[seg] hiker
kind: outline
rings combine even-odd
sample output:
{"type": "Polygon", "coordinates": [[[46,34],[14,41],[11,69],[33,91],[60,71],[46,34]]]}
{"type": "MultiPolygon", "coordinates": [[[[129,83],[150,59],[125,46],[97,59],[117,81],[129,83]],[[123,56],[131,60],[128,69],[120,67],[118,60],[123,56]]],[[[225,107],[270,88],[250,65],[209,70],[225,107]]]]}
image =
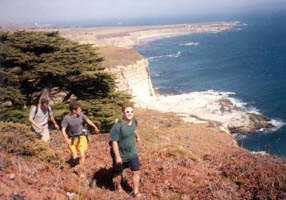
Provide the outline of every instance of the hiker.
{"type": "Polygon", "coordinates": [[[59,129],[59,127],[54,118],[52,110],[48,105],[49,103],[49,98],[40,98],[39,103],[37,106],[33,106],[30,112],[29,117],[29,121],[31,122],[32,126],[32,131],[36,132],[44,142],[48,142],[50,139],[50,135],[48,127],[48,122],[49,116],[56,129],[59,129]]]}
{"type": "Polygon", "coordinates": [[[112,146],[111,153],[112,158],[113,162],[113,176],[114,174],[113,180],[116,188],[119,192],[123,191],[121,184],[122,180],[122,173],[125,168],[130,168],[133,173],[133,193],[136,198],[140,196],[139,190],[140,172],[140,166],[137,151],[135,140],[138,142],[140,141],[139,135],[136,131],[137,125],[137,121],[134,117],[134,105],[129,103],[122,105],[122,114],[123,118],[118,120],[112,127],[110,133],[110,137],[109,139],[112,146]]]}
{"type": "Polygon", "coordinates": [[[62,121],[61,125],[62,129],[62,133],[71,153],[71,157],[73,162],[77,162],[76,161],[78,157],[78,151],[80,155],[79,158],[79,167],[81,168],[83,165],[85,161],[85,152],[87,149],[88,145],[88,141],[87,132],[84,128],[84,124],[83,123],[85,122],[94,128],[96,133],[99,133],[99,130],[96,125],[85,116],[82,112],[81,105],[80,103],[76,101],[72,101],[69,106],[70,110],[71,113],[66,115],[62,121]]]}

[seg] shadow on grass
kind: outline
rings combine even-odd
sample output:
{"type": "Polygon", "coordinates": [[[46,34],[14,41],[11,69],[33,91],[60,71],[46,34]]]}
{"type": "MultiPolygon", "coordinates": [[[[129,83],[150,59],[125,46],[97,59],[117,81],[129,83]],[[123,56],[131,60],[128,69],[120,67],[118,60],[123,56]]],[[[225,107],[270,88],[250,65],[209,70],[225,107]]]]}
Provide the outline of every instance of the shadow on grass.
{"type": "Polygon", "coordinates": [[[67,165],[68,163],[71,169],[72,168],[79,164],[79,158],[75,159],[75,160],[72,158],[70,158],[67,162],[66,160],[67,165]]]}
{"type": "MultiPolygon", "coordinates": [[[[89,186],[94,187],[96,186],[100,188],[104,187],[104,188],[109,190],[111,191],[115,191],[115,187],[113,183],[113,168],[108,168],[110,169],[105,168],[101,168],[101,169],[94,173],[91,185],[89,186]]],[[[124,191],[128,193],[130,193],[132,192],[132,188],[124,178],[121,184],[124,191]]]]}

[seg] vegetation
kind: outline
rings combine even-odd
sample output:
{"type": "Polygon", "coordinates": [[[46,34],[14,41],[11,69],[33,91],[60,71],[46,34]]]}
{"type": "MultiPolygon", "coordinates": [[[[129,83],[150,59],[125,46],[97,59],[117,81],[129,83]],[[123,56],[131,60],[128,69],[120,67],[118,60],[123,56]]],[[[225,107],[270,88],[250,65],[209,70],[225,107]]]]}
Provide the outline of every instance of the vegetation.
{"type": "Polygon", "coordinates": [[[43,161],[48,162],[55,164],[59,164],[62,158],[59,157],[56,151],[52,149],[44,142],[38,139],[36,133],[30,131],[30,128],[25,125],[21,124],[11,123],[0,123],[0,151],[5,151],[11,154],[24,156],[29,157],[33,156],[43,161]]]}
{"type": "Polygon", "coordinates": [[[103,60],[91,45],[82,45],[60,37],[58,32],[37,32],[19,31],[14,33],[6,32],[0,33],[0,61],[1,65],[0,70],[0,100],[1,108],[0,121],[24,122],[27,117],[30,105],[37,105],[42,89],[47,87],[55,98],[60,93],[62,98],[56,102],[55,108],[60,109],[56,114],[56,119],[61,120],[63,114],[68,112],[67,105],[71,97],[81,101],[83,106],[91,117],[104,131],[108,130],[120,112],[119,106],[122,102],[130,100],[130,96],[121,92],[116,92],[115,87],[116,83],[112,75],[104,71],[104,66],[101,64],[103,60]]]}
{"type": "MultiPolygon", "coordinates": [[[[140,191],[143,195],[142,199],[250,199],[286,199],[286,159],[267,155],[255,154],[233,145],[233,139],[227,135],[211,129],[208,125],[186,124],[171,113],[161,113],[150,110],[136,109],[136,117],[138,121],[138,132],[141,137],[141,142],[137,143],[141,166],[141,174],[140,191]]],[[[91,135],[88,150],[88,157],[85,162],[86,167],[82,169],[86,177],[81,177],[68,166],[69,155],[66,146],[59,131],[52,130],[50,148],[65,161],[58,165],[48,163],[46,159],[41,159],[35,154],[28,156],[33,146],[14,143],[20,139],[31,144],[35,142],[28,132],[28,127],[20,124],[2,123],[0,130],[0,134],[8,138],[10,134],[10,140],[0,141],[0,148],[7,150],[0,150],[0,199],[11,199],[17,195],[27,199],[47,198],[54,199],[67,199],[67,195],[71,199],[132,199],[132,171],[126,169],[124,173],[123,186],[124,192],[116,192],[112,180],[112,161],[110,155],[110,148],[108,144],[108,134],[99,134],[91,135]],[[20,146],[12,148],[11,143],[20,146]],[[14,134],[13,129],[20,134],[14,134]]],[[[43,149],[39,154],[45,155],[43,149]]]]}

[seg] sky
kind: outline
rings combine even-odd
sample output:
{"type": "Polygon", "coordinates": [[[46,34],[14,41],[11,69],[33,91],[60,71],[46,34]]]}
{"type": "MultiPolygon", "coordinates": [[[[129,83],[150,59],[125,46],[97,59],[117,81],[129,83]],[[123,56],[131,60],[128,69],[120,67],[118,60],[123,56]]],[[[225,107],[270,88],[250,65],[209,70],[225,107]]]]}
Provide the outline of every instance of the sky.
{"type": "Polygon", "coordinates": [[[203,16],[221,14],[234,13],[246,11],[277,9],[286,8],[286,0],[0,0],[0,24],[22,24],[49,23],[59,21],[74,21],[93,20],[97,21],[108,20],[134,19],[164,17],[173,17],[186,15],[191,16],[203,16]]]}

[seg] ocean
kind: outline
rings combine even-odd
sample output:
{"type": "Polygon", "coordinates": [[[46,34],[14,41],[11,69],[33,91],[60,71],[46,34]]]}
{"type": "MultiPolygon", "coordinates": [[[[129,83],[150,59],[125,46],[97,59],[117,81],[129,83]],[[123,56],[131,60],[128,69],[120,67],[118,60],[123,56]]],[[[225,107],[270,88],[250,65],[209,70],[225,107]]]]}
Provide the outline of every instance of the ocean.
{"type": "Polygon", "coordinates": [[[158,38],[153,40],[147,41],[147,44],[136,48],[137,51],[148,59],[151,73],[151,78],[154,88],[158,89],[161,94],[180,94],[198,91],[215,91],[224,92],[240,106],[251,112],[261,113],[271,119],[276,126],[276,129],[266,130],[260,130],[255,133],[247,135],[235,134],[239,144],[251,151],[265,151],[273,155],[282,156],[286,156],[286,46],[286,14],[282,12],[233,17],[228,19],[228,21],[239,21],[240,25],[232,28],[230,31],[215,33],[200,33],[170,37],[158,38]]]}

